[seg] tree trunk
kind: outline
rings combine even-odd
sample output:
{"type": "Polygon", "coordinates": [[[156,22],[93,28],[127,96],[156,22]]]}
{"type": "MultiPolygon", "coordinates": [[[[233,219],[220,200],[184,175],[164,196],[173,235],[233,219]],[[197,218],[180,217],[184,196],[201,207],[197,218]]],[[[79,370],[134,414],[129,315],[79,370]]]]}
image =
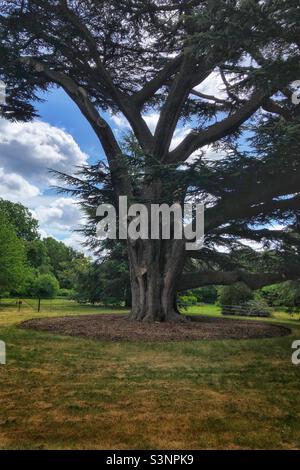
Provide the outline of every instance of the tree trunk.
{"type": "Polygon", "coordinates": [[[178,321],[183,320],[175,305],[176,291],[176,283],[182,272],[184,261],[184,242],[181,240],[139,240],[135,241],[128,241],[128,247],[132,296],[132,308],[129,319],[148,322],[178,321]]]}

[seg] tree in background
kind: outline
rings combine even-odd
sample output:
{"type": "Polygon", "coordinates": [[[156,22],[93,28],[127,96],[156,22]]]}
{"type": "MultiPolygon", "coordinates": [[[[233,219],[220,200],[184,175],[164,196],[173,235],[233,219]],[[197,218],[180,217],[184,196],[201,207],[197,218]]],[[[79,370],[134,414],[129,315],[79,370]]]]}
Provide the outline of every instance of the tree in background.
{"type": "Polygon", "coordinates": [[[26,253],[28,262],[30,266],[36,269],[41,273],[48,273],[51,269],[51,263],[50,258],[48,255],[47,248],[45,245],[44,240],[36,239],[26,243],[26,253]]]}
{"type": "Polygon", "coordinates": [[[217,300],[218,292],[216,287],[214,286],[206,286],[208,287],[204,287],[196,289],[190,291],[192,294],[196,296],[197,300],[197,302],[211,304],[215,304],[217,300]]]}
{"type": "Polygon", "coordinates": [[[38,221],[34,219],[31,213],[28,208],[19,203],[15,203],[7,200],[0,199],[0,212],[4,214],[9,222],[13,226],[16,233],[19,238],[25,241],[30,242],[39,238],[38,229],[38,221]]]}
{"type": "Polygon", "coordinates": [[[49,274],[44,274],[39,276],[35,279],[32,287],[33,291],[33,295],[38,298],[38,311],[40,311],[41,303],[41,299],[50,299],[54,298],[57,294],[59,289],[59,284],[57,280],[53,275],[49,274]]]}
{"type": "MultiPolygon", "coordinates": [[[[3,266],[2,275],[2,285],[7,285],[6,290],[13,295],[20,296],[35,296],[35,284],[40,275],[50,275],[51,279],[55,277],[59,283],[61,288],[69,289],[73,289],[77,281],[77,276],[82,270],[82,266],[87,266],[91,263],[83,254],[76,251],[51,237],[41,239],[38,232],[38,221],[33,218],[29,210],[21,204],[0,199],[0,214],[2,222],[2,236],[4,241],[4,232],[8,235],[11,230],[11,237],[8,237],[7,243],[12,243],[12,239],[16,241],[14,250],[10,248],[6,258],[11,273],[13,268],[12,263],[12,255],[16,261],[15,272],[20,271],[18,267],[20,265],[19,260],[23,259],[26,266],[22,271],[22,282],[17,282],[16,276],[14,282],[11,282],[11,276],[3,266]],[[19,248],[19,254],[16,252],[19,248]],[[6,277],[8,281],[4,281],[6,277]]],[[[4,250],[6,245],[4,243],[0,245],[4,250]]]]}
{"type": "Polygon", "coordinates": [[[288,307],[292,311],[294,310],[299,311],[300,307],[300,281],[288,281],[283,283],[267,286],[261,289],[261,294],[262,298],[266,300],[269,306],[276,307],[288,307]]]}
{"type": "Polygon", "coordinates": [[[129,277],[128,262],[125,260],[111,258],[113,259],[106,259],[101,262],[97,262],[86,264],[82,270],[77,272],[75,284],[75,299],[81,302],[100,303],[107,305],[114,305],[130,307],[131,303],[130,278],[129,277]]]}
{"type": "Polygon", "coordinates": [[[91,221],[91,237],[95,221],[95,209],[99,203],[126,195],[131,202],[182,204],[187,200],[206,202],[206,248],[196,253],[185,251],[185,240],[128,240],[127,249],[131,277],[132,305],[131,318],[146,321],[180,320],[174,301],[177,291],[209,285],[242,282],[255,289],[285,279],[294,279],[300,276],[299,262],[291,263],[292,256],[299,256],[299,241],[293,234],[298,231],[300,162],[299,157],[299,105],[292,103],[294,90],[292,83],[300,78],[299,0],[274,1],[190,0],[140,0],[66,1],[16,0],[2,2],[0,24],[1,48],[0,76],[7,84],[10,91],[4,113],[10,119],[28,119],[36,115],[31,103],[39,93],[55,85],[61,87],[75,103],[93,128],[106,154],[108,167],[99,164],[82,170],[81,176],[66,178],[74,194],[84,200],[84,208],[91,221]],[[276,271],[248,272],[220,252],[241,247],[244,239],[280,244],[281,261],[276,271]],[[125,153],[104,116],[106,111],[123,114],[131,127],[136,141],[135,152],[125,153]],[[201,86],[213,72],[222,85],[223,95],[206,94],[201,86]],[[144,117],[150,112],[157,112],[158,120],[155,131],[151,132],[144,117]],[[205,153],[208,147],[223,156],[220,161],[210,160],[205,153]],[[173,139],[184,125],[183,139],[177,146],[173,139]],[[272,230],[271,223],[284,223],[285,230],[272,230]]]}
{"type": "Polygon", "coordinates": [[[0,248],[1,246],[0,255],[0,294],[7,292],[14,288],[17,288],[23,281],[26,273],[25,254],[23,243],[17,236],[11,223],[7,219],[0,211],[0,248]]]}

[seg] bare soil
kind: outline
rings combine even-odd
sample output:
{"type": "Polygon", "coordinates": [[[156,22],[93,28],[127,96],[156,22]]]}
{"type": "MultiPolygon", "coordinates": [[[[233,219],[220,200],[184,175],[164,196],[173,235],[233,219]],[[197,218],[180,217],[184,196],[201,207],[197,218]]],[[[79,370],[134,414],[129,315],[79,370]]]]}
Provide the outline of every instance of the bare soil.
{"type": "Polygon", "coordinates": [[[100,340],[115,341],[145,341],[149,342],[160,341],[183,341],[200,340],[223,339],[234,339],[267,338],[289,335],[291,331],[285,327],[257,321],[239,320],[224,318],[215,318],[200,316],[189,317],[190,321],[175,323],[145,323],[127,320],[125,315],[100,314],[98,315],[87,315],[47,318],[34,319],[23,322],[19,327],[23,328],[65,335],[92,338],[100,340]]]}

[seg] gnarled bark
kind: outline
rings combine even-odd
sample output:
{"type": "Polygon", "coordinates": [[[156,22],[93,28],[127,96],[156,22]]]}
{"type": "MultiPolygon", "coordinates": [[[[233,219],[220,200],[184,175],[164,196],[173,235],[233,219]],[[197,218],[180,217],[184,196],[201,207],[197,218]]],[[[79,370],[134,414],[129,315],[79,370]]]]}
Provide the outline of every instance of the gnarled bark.
{"type": "Polygon", "coordinates": [[[178,321],[182,318],[178,312],[174,301],[176,294],[176,285],[178,278],[181,274],[184,262],[184,242],[181,240],[138,240],[134,242],[129,240],[128,247],[131,280],[132,298],[132,308],[129,318],[133,320],[144,321],[178,321]]]}

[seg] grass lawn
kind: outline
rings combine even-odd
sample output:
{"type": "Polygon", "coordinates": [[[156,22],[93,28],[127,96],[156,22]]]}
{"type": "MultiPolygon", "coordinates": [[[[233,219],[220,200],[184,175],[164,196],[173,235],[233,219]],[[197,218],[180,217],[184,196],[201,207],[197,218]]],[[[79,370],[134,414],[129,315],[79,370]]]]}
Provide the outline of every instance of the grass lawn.
{"type": "MultiPolygon", "coordinates": [[[[14,304],[0,305],[0,340],[5,340],[7,347],[7,366],[0,366],[0,449],[205,449],[209,448],[228,449],[300,449],[300,367],[291,364],[292,339],[300,339],[300,319],[280,312],[274,314],[274,318],[261,320],[285,324],[294,330],[291,336],[271,339],[160,343],[114,343],[67,337],[18,329],[17,324],[32,317],[90,314],[108,311],[102,308],[80,305],[64,300],[42,302],[42,311],[38,315],[35,302],[24,303],[20,313],[14,304]]],[[[210,315],[220,315],[217,306],[192,307],[189,313],[204,313],[210,315]]]]}

